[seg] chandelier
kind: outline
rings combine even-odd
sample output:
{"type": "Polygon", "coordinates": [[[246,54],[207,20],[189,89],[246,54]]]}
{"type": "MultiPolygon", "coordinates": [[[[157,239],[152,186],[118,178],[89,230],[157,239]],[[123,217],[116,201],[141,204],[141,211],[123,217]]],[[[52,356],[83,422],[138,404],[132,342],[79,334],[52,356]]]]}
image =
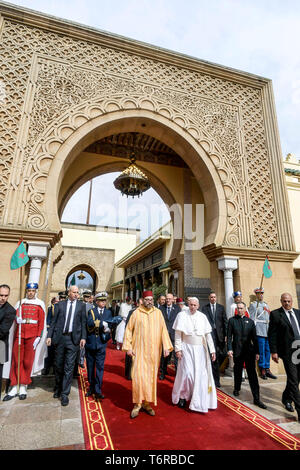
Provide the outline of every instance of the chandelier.
{"type": "Polygon", "coordinates": [[[86,276],[83,274],[82,269],[80,275],[76,276],[79,277],[77,278],[81,280],[85,279],[86,276]]]}
{"type": "Polygon", "coordinates": [[[114,185],[117,190],[121,191],[122,195],[131,196],[134,198],[136,196],[140,197],[142,194],[150,188],[150,184],[147,177],[135,164],[136,159],[133,153],[130,158],[131,163],[128,168],[125,169],[118,178],[114,181],[114,185]]]}

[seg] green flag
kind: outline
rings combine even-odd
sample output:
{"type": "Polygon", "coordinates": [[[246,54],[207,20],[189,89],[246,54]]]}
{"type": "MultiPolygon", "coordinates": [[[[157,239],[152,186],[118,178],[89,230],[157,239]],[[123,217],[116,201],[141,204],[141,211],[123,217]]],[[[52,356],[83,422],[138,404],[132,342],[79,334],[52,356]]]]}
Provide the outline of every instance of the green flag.
{"type": "Polygon", "coordinates": [[[13,270],[18,269],[26,264],[29,260],[29,258],[24,245],[23,240],[20,240],[16,249],[11,259],[10,266],[11,270],[13,270]]]}
{"type": "Polygon", "coordinates": [[[263,266],[263,273],[265,278],[270,278],[272,276],[272,272],[269,262],[268,257],[267,255],[263,266]]]}
{"type": "Polygon", "coordinates": [[[75,274],[74,274],[71,280],[70,285],[75,285],[76,283],[76,281],[75,274]]]}

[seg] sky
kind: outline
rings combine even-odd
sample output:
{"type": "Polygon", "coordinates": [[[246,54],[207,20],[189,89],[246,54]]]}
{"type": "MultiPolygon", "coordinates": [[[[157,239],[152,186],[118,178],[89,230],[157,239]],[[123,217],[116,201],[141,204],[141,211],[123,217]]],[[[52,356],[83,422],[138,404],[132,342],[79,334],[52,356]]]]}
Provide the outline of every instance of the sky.
{"type": "Polygon", "coordinates": [[[16,0],[11,3],[114,33],[211,62],[269,78],[273,81],[274,92],[282,151],[284,158],[289,152],[300,158],[300,52],[300,0],[185,0],[114,0],[16,0]]]}
{"type": "MultiPolygon", "coordinates": [[[[143,194],[142,198],[122,196],[120,192],[114,188],[113,183],[120,173],[115,172],[99,176],[93,179],[90,218],[90,224],[96,225],[135,229],[136,228],[140,230],[140,242],[147,238],[170,219],[169,213],[164,203],[158,194],[151,188],[143,194]]],[[[87,219],[89,193],[90,189],[90,183],[86,183],[78,189],[70,199],[64,210],[61,221],[68,222],[86,223],[87,219]]]]}

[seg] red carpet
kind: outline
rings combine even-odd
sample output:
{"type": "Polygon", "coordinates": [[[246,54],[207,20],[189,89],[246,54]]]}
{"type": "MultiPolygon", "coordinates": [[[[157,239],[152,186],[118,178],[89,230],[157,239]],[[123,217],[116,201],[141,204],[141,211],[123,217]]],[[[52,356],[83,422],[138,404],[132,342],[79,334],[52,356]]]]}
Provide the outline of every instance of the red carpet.
{"type": "Polygon", "coordinates": [[[107,398],[101,401],[83,397],[87,387],[86,372],[82,371],[80,379],[80,394],[86,449],[110,450],[227,450],[267,450],[300,449],[300,441],[290,434],[260,415],[229,396],[223,392],[218,391],[218,408],[205,414],[193,412],[187,409],[183,410],[171,404],[171,395],[174,378],[167,376],[166,380],[158,382],[158,405],[155,409],[157,415],[153,418],[142,411],[134,421],[129,417],[132,406],[131,382],[124,378],[124,353],[115,349],[109,343],[106,357],[103,387],[102,391],[107,398]]]}

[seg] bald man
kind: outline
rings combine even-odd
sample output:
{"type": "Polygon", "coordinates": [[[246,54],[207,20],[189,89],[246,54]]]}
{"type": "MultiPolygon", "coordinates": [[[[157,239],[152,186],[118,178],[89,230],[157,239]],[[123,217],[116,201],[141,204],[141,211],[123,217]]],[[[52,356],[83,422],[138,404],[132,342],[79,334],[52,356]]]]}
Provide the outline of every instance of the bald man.
{"type": "Polygon", "coordinates": [[[77,355],[80,348],[84,348],[87,336],[86,319],[86,308],[84,303],[79,300],[79,292],[77,286],[70,286],[67,299],[58,303],[48,332],[47,341],[48,348],[52,343],[55,347],[55,385],[54,398],[61,398],[61,406],[67,406],[69,402],[68,397],[70,393],[74,367],[77,355]]]}
{"type": "Polygon", "coordinates": [[[298,416],[298,420],[300,423],[300,394],[299,390],[300,372],[300,310],[293,308],[293,300],[291,294],[284,292],[281,296],[281,307],[271,312],[268,335],[271,355],[273,361],[278,363],[280,357],[283,361],[287,377],[287,382],[286,387],[282,395],[282,402],[288,411],[294,411],[291,403],[293,400],[298,416]]]}

